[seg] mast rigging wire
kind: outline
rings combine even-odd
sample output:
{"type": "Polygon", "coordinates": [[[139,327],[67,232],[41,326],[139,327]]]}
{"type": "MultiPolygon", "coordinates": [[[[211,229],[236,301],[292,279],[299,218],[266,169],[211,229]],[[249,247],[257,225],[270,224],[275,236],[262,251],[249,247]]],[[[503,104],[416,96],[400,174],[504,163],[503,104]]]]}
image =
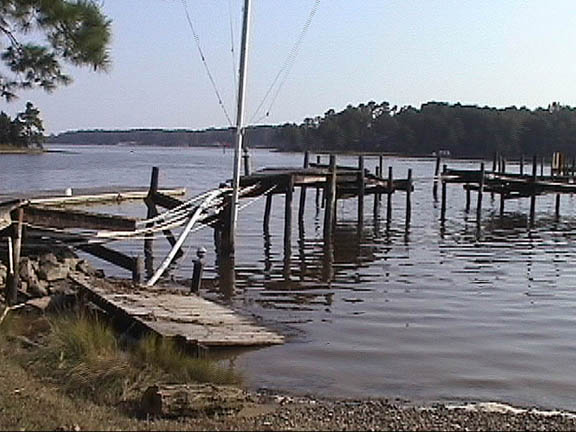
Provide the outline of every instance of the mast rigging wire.
{"type": "Polygon", "coordinates": [[[200,43],[200,40],[192,21],[190,13],[188,7],[187,0],[181,0],[184,10],[189,27],[191,29],[195,43],[201,58],[203,64],[217,98],[218,102],[224,113],[228,121],[230,126],[234,126],[224,104],[222,98],[208,64],[200,43]]]}
{"type": "Polygon", "coordinates": [[[294,65],[297,57],[301,49],[302,44],[305,37],[319,8],[321,0],[315,0],[309,15],[296,41],[292,47],[284,62],[254,113],[250,120],[251,124],[256,118],[261,109],[265,105],[268,98],[272,92],[279,79],[283,77],[274,94],[270,104],[263,116],[258,119],[259,121],[268,116],[274,104],[294,65]]]}

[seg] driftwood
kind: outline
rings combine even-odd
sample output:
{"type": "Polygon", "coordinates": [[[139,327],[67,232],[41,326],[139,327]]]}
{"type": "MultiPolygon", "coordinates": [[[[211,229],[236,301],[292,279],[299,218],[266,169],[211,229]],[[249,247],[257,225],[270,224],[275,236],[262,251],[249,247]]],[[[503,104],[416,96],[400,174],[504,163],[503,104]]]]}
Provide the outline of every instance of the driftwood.
{"type": "Polygon", "coordinates": [[[235,387],[206,384],[179,384],[171,385],[165,384],[152,386],[147,389],[142,398],[142,409],[144,413],[164,417],[176,417],[235,413],[242,409],[245,398],[243,391],[235,387]]]}

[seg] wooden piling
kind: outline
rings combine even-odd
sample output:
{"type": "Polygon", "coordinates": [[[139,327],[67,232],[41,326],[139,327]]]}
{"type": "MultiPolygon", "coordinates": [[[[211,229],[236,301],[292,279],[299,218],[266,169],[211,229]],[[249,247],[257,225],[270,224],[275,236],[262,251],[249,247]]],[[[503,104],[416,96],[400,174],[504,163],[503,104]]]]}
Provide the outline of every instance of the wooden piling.
{"type": "MultiPolygon", "coordinates": [[[[298,216],[299,222],[300,224],[304,220],[304,216],[306,200],[306,187],[307,186],[303,185],[300,188],[300,193],[299,212],[298,216]]],[[[307,150],[304,155],[304,161],[303,166],[305,169],[309,167],[309,153],[307,150]]]]}
{"type": "Polygon", "coordinates": [[[388,226],[391,222],[392,216],[392,195],[394,191],[393,188],[393,170],[392,166],[389,166],[388,171],[388,178],[387,187],[388,191],[387,196],[387,222],[388,226]]]}
{"type": "Polygon", "coordinates": [[[470,209],[471,197],[471,193],[468,182],[465,186],[466,193],[466,197],[465,212],[468,213],[470,209]]]}
{"type": "Polygon", "coordinates": [[[286,180],[285,205],[285,209],[284,240],[284,248],[286,252],[291,250],[292,219],[293,194],[294,186],[294,177],[290,174],[286,180]]]}
{"type": "Polygon", "coordinates": [[[357,208],[358,218],[358,223],[363,225],[364,215],[364,208],[365,186],[364,161],[364,157],[359,155],[358,160],[358,165],[359,171],[357,180],[358,194],[358,204],[357,208]]]}
{"type": "Polygon", "coordinates": [[[530,227],[534,226],[535,216],[536,194],[537,167],[537,157],[535,154],[533,157],[532,184],[530,204],[530,227]]]}
{"type": "Polygon", "coordinates": [[[520,160],[520,175],[523,175],[524,173],[524,156],[522,153],[520,160]]]}
{"type": "Polygon", "coordinates": [[[269,228],[270,216],[271,212],[273,195],[269,192],[266,197],[265,211],[264,213],[263,224],[264,230],[265,232],[269,232],[269,228]]]}
{"type": "Polygon", "coordinates": [[[555,214],[557,218],[560,216],[560,194],[558,194],[556,195],[555,208],[555,214]]]}
{"type": "MultiPolygon", "coordinates": [[[[316,208],[319,208],[320,206],[320,188],[318,187],[316,187],[315,202],[316,208]]],[[[316,157],[316,164],[319,165],[321,164],[321,157],[322,156],[318,155],[316,157]]]]}
{"type": "MultiPolygon", "coordinates": [[[[379,210],[381,195],[380,193],[375,193],[374,196],[374,200],[373,205],[374,203],[373,212],[375,218],[376,218],[379,212],[379,210]]],[[[376,177],[380,178],[381,176],[381,171],[379,166],[375,166],[375,171],[376,177]]]]}
{"type": "Polygon", "coordinates": [[[249,176],[250,174],[250,156],[247,148],[245,146],[244,148],[243,154],[244,170],[244,174],[245,176],[249,176]]]}
{"type": "MultiPolygon", "coordinates": [[[[145,199],[145,203],[147,207],[147,219],[151,219],[157,215],[157,212],[153,200],[154,195],[158,192],[159,174],[159,168],[155,166],[152,169],[150,185],[147,198],[145,199]]],[[[147,268],[151,266],[153,251],[154,234],[152,233],[145,234],[144,247],[144,251],[146,259],[148,262],[147,268]]],[[[153,226],[150,223],[147,227],[153,226]]]]}
{"type": "Polygon", "coordinates": [[[324,219],[324,235],[325,243],[332,240],[333,226],[335,222],[336,198],[337,186],[336,159],[335,155],[330,155],[329,170],[329,175],[326,182],[324,195],[326,199],[324,219]]]}
{"type": "Polygon", "coordinates": [[[200,291],[203,271],[204,263],[202,257],[199,257],[193,261],[193,271],[190,290],[191,293],[197,293],[200,291]]]}
{"type": "Polygon", "coordinates": [[[477,224],[480,224],[481,219],[482,205],[483,194],[485,181],[485,166],[483,162],[482,161],[480,168],[480,179],[478,193],[477,201],[476,218],[477,224]]]}
{"type": "MultiPolygon", "coordinates": [[[[443,179],[441,180],[442,184],[441,207],[441,221],[443,222],[445,221],[446,205],[446,181],[443,179]]],[[[443,165],[443,169],[442,173],[443,177],[446,173],[447,169],[447,165],[443,165]]]]}
{"type": "MultiPolygon", "coordinates": [[[[383,177],[383,157],[380,153],[379,158],[378,165],[376,168],[376,174],[379,178],[383,177]]],[[[377,197],[377,201],[378,209],[376,210],[379,210],[382,198],[382,194],[381,193],[377,193],[376,195],[375,193],[375,200],[377,197]]]]}
{"type": "Polygon", "coordinates": [[[440,171],[440,167],[441,159],[439,155],[437,155],[436,159],[434,175],[433,190],[433,197],[436,202],[437,199],[438,179],[438,178],[440,171]]]}
{"type": "Polygon", "coordinates": [[[540,176],[543,177],[544,175],[544,165],[545,163],[544,156],[542,156],[540,162],[541,162],[540,169],[540,176]]]}
{"type": "Polygon", "coordinates": [[[134,283],[138,284],[142,284],[144,279],[144,261],[142,257],[141,256],[137,256],[134,260],[134,266],[132,270],[132,279],[134,283]]]}
{"type": "Polygon", "coordinates": [[[11,271],[8,272],[6,286],[6,303],[10,306],[16,304],[18,287],[20,279],[19,271],[19,267],[22,243],[22,232],[24,213],[23,208],[18,208],[16,211],[16,221],[12,226],[12,232],[10,241],[12,245],[11,255],[12,265],[11,271]]]}
{"type": "Polygon", "coordinates": [[[406,193],[406,207],[405,224],[406,230],[408,230],[410,226],[411,218],[411,208],[412,208],[411,204],[412,180],[412,169],[408,169],[408,174],[407,181],[408,185],[406,193]]]}
{"type": "Polygon", "coordinates": [[[495,173],[497,172],[499,156],[499,153],[497,152],[495,152],[493,156],[493,159],[492,172],[495,173]]]}

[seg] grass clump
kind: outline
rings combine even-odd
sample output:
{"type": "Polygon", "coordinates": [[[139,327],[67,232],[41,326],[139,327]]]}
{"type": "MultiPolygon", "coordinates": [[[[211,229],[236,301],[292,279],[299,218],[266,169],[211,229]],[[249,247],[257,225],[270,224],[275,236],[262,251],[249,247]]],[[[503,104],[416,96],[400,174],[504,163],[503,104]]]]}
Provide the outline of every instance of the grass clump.
{"type": "Polygon", "coordinates": [[[43,339],[42,347],[28,352],[28,361],[40,375],[49,377],[70,392],[84,396],[98,403],[116,404],[124,401],[135,400],[148,386],[160,383],[175,383],[206,382],[218,384],[240,384],[240,377],[235,371],[225,368],[213,361],[189,356],[172,341],[152,336],[148,336],[131,345],[122,344],[113,329],[105,322],[95,317],[80,315],[75,315],[50,320],[50,330],[43,339]]]}

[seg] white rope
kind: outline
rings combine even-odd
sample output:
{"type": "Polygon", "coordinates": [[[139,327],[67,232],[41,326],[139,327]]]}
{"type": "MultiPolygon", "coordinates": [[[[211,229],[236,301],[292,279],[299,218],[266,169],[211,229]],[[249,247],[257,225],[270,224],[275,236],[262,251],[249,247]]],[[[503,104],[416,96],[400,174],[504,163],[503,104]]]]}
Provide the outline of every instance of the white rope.
{"type": "Polygon", "coordinates": [[[194,225],[198,220],[200,216],[205,209],[217,195],[223,194],[221,190],[212,191],[211,195],[207,197],[205,201],[199,205],[195,212],[191,217],[188,223],[180,235],[170,252],[152,278],[147,282],[147,286],[149,287],[153,286],[162,275],[172,261],[186,239],[194,225]]]}

